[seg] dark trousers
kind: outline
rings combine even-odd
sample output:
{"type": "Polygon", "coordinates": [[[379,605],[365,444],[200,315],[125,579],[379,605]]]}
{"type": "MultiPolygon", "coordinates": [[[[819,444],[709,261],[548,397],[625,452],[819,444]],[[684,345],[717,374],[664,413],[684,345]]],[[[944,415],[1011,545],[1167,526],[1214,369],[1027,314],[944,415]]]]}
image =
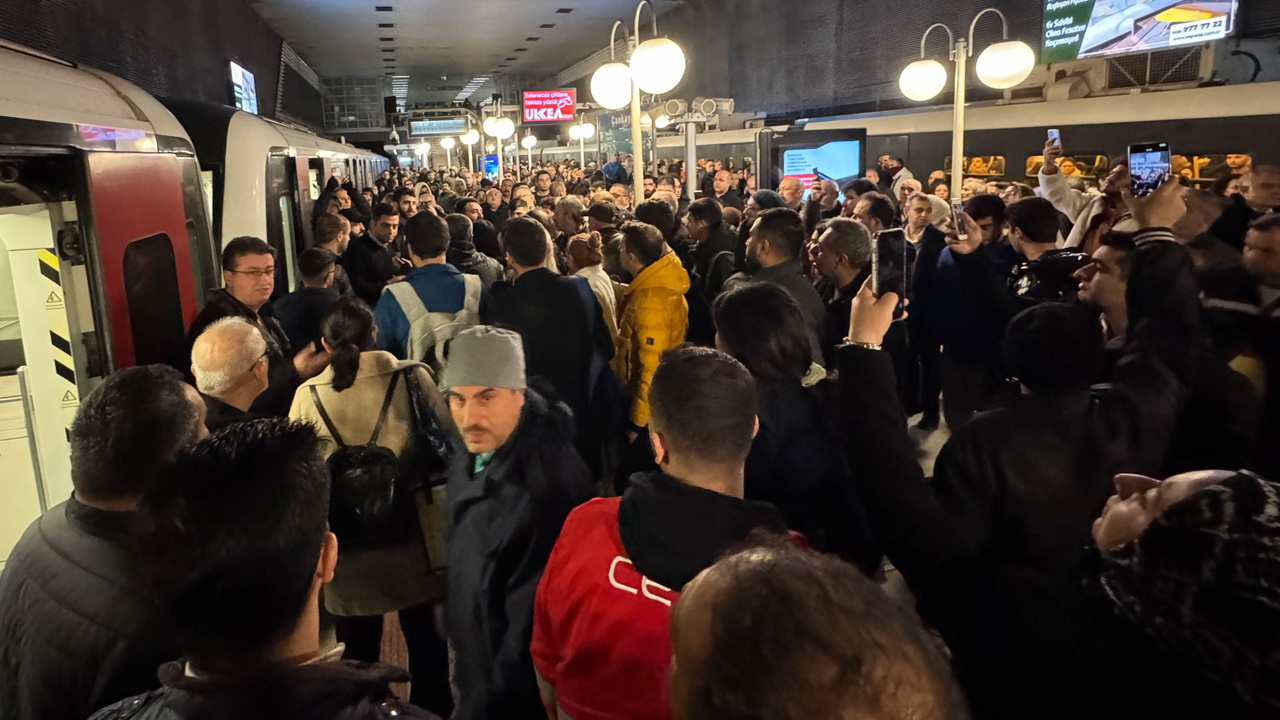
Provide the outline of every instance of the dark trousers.
{"type": "MultiPolygon", "coordinates": [[[[454,706],[449,679],[448,642],[437,632],[433,604],[429,602],[399,610],[398,615],[408,652],[408,668],[412,676],[410,702],[444,718],[452,716],[454,706]]],[[[379,662],[383,629],[383,616],[334,616],[337,640],[345,644],[344,658],[368,662],[379,662]]]]}
{"type": "Polygon", "coordinates": [[[948,426],[953,432],[963,425],[975,414],[989,408],[994,403],[999,384],[999,378],[994,363],[959,361],[944,354],[942,358],[941,371],[944,415],[948,426]]]}
{"type": "Polygon", "coordinates": [[[904,395],[907,400],[906,409],[909,415],[921,412],[925,419],[938,419],[940,411],[940,396],[942,391],[941,342],[909,326],[910,334],[905,355],[905,380],[904,395]]]}

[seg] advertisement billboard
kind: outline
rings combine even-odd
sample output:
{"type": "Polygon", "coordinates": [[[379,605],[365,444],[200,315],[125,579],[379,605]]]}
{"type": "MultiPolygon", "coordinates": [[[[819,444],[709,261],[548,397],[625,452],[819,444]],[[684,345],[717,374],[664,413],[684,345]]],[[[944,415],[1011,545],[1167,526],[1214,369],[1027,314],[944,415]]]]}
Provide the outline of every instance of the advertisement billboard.
{"type": "Polygon", "coordinates": [[[1047,0],[1044,15],[1044,35],[1041,62],[1048,64],[1086,58],[1156,50],[1211,41],[1226,37],[1234,32],[1237,0],[1062,0],[1047,0]]]}
{"type": "Polygon", "coordinates": [[[253,74],[235,62],[229,62],[233,97],[235,105],[238,109],[255,114],[258,114],[258,106],[255,79],[253,74]]]}
{"type": "Polygon", "coordinates": [[[574,120],[576,104],[576,92],[573,88],[564,90],[534,91],[523,91],[523,123],[552,122],[570,122],[574,120]]]}

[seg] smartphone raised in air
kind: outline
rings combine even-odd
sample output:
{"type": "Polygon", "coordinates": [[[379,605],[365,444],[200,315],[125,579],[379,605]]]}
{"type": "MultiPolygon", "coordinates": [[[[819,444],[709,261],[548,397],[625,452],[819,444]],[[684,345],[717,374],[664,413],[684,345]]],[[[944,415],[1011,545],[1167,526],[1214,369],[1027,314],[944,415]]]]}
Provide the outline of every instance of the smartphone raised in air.
{"type": "Polygon", "coordinates": [[[1048,129],[1047,133],[1048,135],[1048,139],[1060,148],[1062,144],[1059,129],[1048,129]]]}
{"type": "Polygon", "coordinates": [[[956,231],[958,237],[963,240],[967,239],[966,226],[961,222],[960,217],[964,212],[964,201],[957,197],[951,199],[952,211],[952,219],[951,217],[952,226],[956,231]]]}
{"type": "Polygon", "coordinates": [[[904,232],[900,229],[889,229],[876,234],[872,240],[872,291],[878,297],[889,291],[898,294],[899,301],[894,313],[894,320],[903,317],[907,290],[907,242],[904,232]]]}
{"type": "Polygon", "coordinates": [[[1130,179],[1130,190],[1134,197],[1146,196],[1167,182],[1171,174],[1171,155],[1168,143],[1159,142],[1129,145],[1128,152],[1130,179]]]}

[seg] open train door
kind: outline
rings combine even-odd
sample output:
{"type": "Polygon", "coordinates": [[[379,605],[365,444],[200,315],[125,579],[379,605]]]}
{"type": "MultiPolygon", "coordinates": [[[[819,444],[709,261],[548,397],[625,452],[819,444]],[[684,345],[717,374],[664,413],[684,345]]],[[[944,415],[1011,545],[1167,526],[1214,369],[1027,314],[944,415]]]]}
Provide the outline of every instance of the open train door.
{"type": "Polygon", "coordinates": [[[46,509],[66,499],[72,491],[68,440],[70,427],[81,397],[91,386],[92,343],[95,336],[88,281],[83,266],[75,268],[61,259],[57,246],[71,238],[74,244],[76,211],[74,202],[24,204],[0,208],[0,468],[0,569],[27,525],[46,509]]]}
{"type": "Polygon", "coordinates": [[[90,197],[93,219],[93,252],[109,317],[111,357],[116,368],[158,363],[185,370],[190,365],[184,333],[197,313],[192,264],[182,192],[182,178],[178,157],[166,154],[97,152],[87,154],[90,197]]]}

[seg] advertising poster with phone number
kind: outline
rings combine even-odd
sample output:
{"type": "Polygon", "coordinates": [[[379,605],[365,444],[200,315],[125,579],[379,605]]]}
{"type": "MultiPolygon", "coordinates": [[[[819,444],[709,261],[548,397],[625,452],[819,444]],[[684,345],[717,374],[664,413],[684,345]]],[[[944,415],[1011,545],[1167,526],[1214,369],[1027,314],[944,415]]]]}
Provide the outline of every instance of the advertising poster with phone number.
{"type": "Polygon", "coordinates": [[[1237,0],[1045,0],[1042,62],[1049,64],[1090,57],[1149,51],[1216,40],[1230,35],[1234,30],[1237,0]]]}

